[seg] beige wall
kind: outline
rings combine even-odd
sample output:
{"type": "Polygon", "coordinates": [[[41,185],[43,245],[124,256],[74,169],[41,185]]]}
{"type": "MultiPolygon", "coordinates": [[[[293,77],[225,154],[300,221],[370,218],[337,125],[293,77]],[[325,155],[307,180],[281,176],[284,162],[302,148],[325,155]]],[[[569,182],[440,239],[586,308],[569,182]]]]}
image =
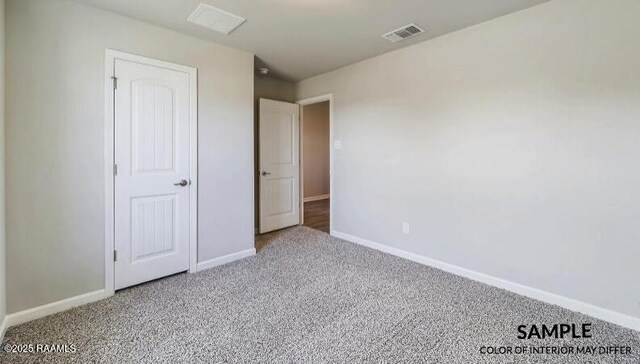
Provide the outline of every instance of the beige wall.
{"type": "Polygon", "coordinates": [[[302,128],[303,134],[302,138],[303,152],[304,198],[328,195],[330,190],[329,181],[329,154],[330,150],[329,146],[330,138],[329,133],[330,129],[329,118],[329,101],[303,106],[302,115],[303,115],[302,128]]]}
{"type": "Polygon", "coordinates": [[[259,226],[259,178],[258,174],[259,166],[258,150],[259,136],[259,99],[263,98],[280,101],[295,102],[295,86],[293,83],[268,77],[256,76],[254,82],[254,162],[254,188],[255,192],[254,211],[254,226],[256,230],[259,226]]]}
{"type": "Polygon", "coordinates": [[[291,102],[295,102],[295,84],[290,82],[280,80],[272,78],[255,76],[254,84],[255,90],[254,96],[257,104],[260,98],[265,98],[273,100],[291,102]]]}
{"type": "Polygon", "coordinates": [[[640,318],[640,291],[638,287],[640,247],[640,168],[640,43],[639,0],[557,0],[300,82],[297,86],[298,99],[334,93],[334,138],[343,142],[334,157],[334,230],[635,317],[640,318]],[[411,234],[402,234],[402,222],[411,223],[411,234]]]}
{"type": "Polygon", "coordinates": [[[5,125],[4,101],[5,97],[4,92],[4,66],[5,36],[5,23],[4,16],[5,0],[0,0],[0,326],[4,319],[6,311],[6,276],[5,253],[5,165],[4,161],[5,157],[5,141],[4,137],[5,125]]]}
{"type": "Polygon", "coordinates": [[[8,90],[6,108],[7,158],[7,308],[10,313],[104,288],[105,243],[104,238],[104,91],[105,47],[198,68],[199,116],[199,173],[198,260],[202,261],[253,248],[253,83],[253,55],[67,0],[9,0],[6,5],[7,19],[6,86],[8,90]]]}

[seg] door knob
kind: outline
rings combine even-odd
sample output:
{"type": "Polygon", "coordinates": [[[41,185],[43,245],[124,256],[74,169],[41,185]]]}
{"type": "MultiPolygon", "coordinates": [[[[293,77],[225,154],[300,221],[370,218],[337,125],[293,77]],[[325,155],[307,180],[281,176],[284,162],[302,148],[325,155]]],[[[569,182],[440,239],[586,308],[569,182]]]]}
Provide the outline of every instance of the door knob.
{"type": "Polygon", "coordinates": [[[177,183],[174,183],[174,186],[179,186],[183,187],[188,185],[189,183],[188,181],[184,179],[177,183]]]}
{"type": "Polygon", "coordinates": [[[263,171],[261,173],[262,176],[266,176],[271,175],[271,172],[263,171]]]}

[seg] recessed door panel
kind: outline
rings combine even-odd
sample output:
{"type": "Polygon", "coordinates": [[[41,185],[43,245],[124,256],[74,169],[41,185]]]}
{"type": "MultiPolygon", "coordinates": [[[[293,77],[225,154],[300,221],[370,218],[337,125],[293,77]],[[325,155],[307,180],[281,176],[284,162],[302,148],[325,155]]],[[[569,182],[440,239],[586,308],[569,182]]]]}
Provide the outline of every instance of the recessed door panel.
{"type": "Polygon", "coordinates": [[[132,160],[134,173],[152,173],[173,171],[177,136],[175,108],[174,90],[166,86],[150,80],[137,80],[132,83],[132,160]]]}
{"type": "Polygon", "coordinates": [[[279,165],[292,165],[294,162],[294,156],[295,152],[293,148],[295,136],[294,133],[296,120],[293,114],[279,113],[272,112],[267,115],[269,125],[265,126],[268,128],[269,143],[271,152],[269,158],[269,163],[279,165]]]}
{"type": "Polygon", "coordinates": [[[294,184],[295,182],[293,178],[282,178],[278,179],[270,179],[267,181],[268,187],[267,194],[273,197],[272,203],[270,205],[269,217],[273,217],[279,215],[294,213],[294,195],[294,184]]]}
{"type": "Polygon", "coordinates": [[[132,263],[160,256],[166,253],[174,251],[175,243],[175,231],[177,230],[175,225],[176,205],[176,195],[168,195],[164,196],[137,197],[132,199],[132,203],[131,240],[130,238],[132,258],[131,259],[132,263]]]}

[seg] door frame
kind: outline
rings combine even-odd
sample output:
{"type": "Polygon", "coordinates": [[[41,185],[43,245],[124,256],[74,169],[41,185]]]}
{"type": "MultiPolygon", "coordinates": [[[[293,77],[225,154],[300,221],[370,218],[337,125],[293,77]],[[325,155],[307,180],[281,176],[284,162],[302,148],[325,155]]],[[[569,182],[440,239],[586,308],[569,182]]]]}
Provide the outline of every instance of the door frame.
{"type": "Polygon", "coordinates": [[[189,236],[189,272],[194,274],[197,270],[197,195],[198,185],[197,170],[198,166],[197,149],[198,124],[197,103],[198,99],[197,68],[172,63],[132,54],[122,52],[111,49],[105,49],[105,112],[104,116],[105,132],[105,228],[105,290],[107,297],[115,294],[115,263],[113,257],[113,253],[115,249],[115,177],[114,173],[115,133],[115,122],[114,118],[115,96],[114,83],[115,61],[118,59],[168,69],[189,74],[190,90],[190,155],[189,176],[191,183],[190,187],[189,236]]]}
{"type": "Polygon", "coordinates": [[[300,225],[304,225],[304,169],[303,148],[304,106],[326,101],[329,101],[329,151],[330,149],[329,160],[330,187],[329,195],[330,203],[329,214],[330,224],[329,231],[330,235],[333,235],[334,195],[334,150],[333,146],[334,142],[334,107],[333,94],[329,93],[318,96],[304,99],[296,102],[300,107],[300,115],[299,146],[300,150],[299,154],[300,158],[300,225]]]}

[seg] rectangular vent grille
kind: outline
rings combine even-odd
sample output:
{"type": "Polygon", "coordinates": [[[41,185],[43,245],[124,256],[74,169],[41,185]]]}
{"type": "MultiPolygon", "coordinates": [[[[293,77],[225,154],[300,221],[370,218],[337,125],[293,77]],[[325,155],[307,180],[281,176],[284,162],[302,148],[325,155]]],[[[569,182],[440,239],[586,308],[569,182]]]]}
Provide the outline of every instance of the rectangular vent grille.
{"type": "Polygon", "coordinates": [[[189,17],[188,22],[193,23],[224,34],[229,34],[240,25],[245,22],[245,19],[236,15],[207,4],[201,3],[189,17]]]}
{"type": "Polygon", "coordinates": [[[425,32],[425,30],[413,23],[398,29],[392,31],[383,35],[384,38],[394,43],[403,40],[417,35],[425,32]]]}

